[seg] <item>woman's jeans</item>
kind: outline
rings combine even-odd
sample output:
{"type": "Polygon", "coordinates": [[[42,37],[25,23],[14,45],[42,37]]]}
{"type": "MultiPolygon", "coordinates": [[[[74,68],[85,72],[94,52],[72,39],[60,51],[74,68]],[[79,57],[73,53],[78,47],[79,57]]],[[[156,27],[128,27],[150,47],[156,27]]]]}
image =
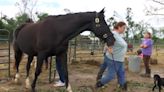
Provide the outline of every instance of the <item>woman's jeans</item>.
{"type": "Polygon", "coordinates": [[[106,84],[115,78],[116,73],[117,75],[118,81],[121,86],[125,84],[126,80],[125,82],[125,74],[124,63],[123,62],[115,61],[114,62],[106,56],[104,58],[104,62],[101,66],[101,68],[107,68],[107,72],[106,72],[104,76],[103,74],[103,76],[100,81],[101,81],[101,82],[104,86],[106,84]]]}
{"type": "Polygon", "coordinates": [[[59,75],[59,78],[61,82],[65,83],[64,71],[63,73],[62,69],[62,66],[60,58],[57,58],[56,56],[56,68],[59,75]]]}

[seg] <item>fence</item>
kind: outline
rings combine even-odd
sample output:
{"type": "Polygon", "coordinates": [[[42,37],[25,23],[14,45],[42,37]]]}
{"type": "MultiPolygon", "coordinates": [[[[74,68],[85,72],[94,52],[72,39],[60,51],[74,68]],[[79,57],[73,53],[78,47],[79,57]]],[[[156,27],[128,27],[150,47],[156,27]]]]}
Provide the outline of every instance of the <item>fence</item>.
{"type": "MultiPolygon", "coordinates": [[[[7,76],[10,77],[10,39],[9,35],[10,37],[10,32],[9,31],[4,29],[0,29],[0,72],[4,71],[8,71],[8,72],[7,76]]],[[[5,72],[4,74],[6,74],[5,72]]]]}
{"type": "Polygon", "coordinates": [[[91,60],[96,60],[96,58],[102,58],[103,56],[102,57],[103,53],[104,45],[101,41],[100,43],[100,40],[90,40],[82,39],[76,40],[78,39],[75,39],[71,40],[69,44],[68,57],[69,62],[73,62],[85,60],[89,60],[93,59],[91,60]]]}

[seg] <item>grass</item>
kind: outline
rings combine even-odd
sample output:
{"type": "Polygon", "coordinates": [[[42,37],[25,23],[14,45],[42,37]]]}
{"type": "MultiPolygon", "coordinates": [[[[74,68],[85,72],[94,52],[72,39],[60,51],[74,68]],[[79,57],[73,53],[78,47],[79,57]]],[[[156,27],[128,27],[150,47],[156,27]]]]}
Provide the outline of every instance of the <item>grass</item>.
{"type": "Polygon", "coordinates": [[[153,86],[153,84],[143,83],[145,82],[141,83],[135,81],[131,81],[129,82],[128,83],[128,87],[131,88],[152,88],[153,86]]]}

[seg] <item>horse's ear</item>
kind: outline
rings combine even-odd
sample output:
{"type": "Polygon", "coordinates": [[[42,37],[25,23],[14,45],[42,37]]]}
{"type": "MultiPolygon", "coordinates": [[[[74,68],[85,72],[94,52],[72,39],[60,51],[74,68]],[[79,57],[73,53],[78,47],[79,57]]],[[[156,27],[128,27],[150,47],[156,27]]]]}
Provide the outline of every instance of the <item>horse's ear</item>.
{"type": "Polygon", "coordinates": [[[105,8],[105,7],[98,13],[104,13],[105,11],[104,12],[105,8]]]}

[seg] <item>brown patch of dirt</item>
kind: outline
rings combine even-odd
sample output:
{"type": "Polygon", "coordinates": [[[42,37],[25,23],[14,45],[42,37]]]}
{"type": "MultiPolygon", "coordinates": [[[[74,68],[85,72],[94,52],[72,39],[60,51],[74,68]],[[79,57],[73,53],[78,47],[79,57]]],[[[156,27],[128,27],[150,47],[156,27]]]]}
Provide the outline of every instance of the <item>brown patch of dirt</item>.
{"type": "MultiPolygon", "coordinates": [[[[74,91],[75,92],[96,92],[94,91],[93,91],[94,85],[95,87],[97,73],[99,68],[99,66],[102,62],[103,59],[98,60],[92,59],[94,58],[93,55],[91,60],[84,60],[76,63],[70,64],[69,65],[69,76],[70,84],[71,84],[74,91]]],[[[144,78],[140,76],[140,73],[133,73],[128,71],[127,64],[126,67],[126,78],[128,82],[128,92],[152,92],[153,82],[153,78],[144,78]]],[[[25,86],[25,74],[26,76],[25,66],[27,61],[25,57],[21,63],[20,66],[20,70],[21,78],[19,83],[17,84],[15,84],[13,80],[6,81],[0,80],[0,92],[30,92],[30,90],[26,89],[25,86]]],[[[36,85],[37,92],[66,92],[64,87],[62,88],[55,88],[53,87],[53,83],[49,84],[48,77],[48,70],[45,70],[45,68],[43,68],[43,71],[39,77],[39,78],[36,85]]],[[[157,60],[158,58],[158,64],[156,65],[151,65],[152,75],[157,73],[161,75],[161,77],[164,77],[164,59],[163,55],[158,55],[157,60]]],[[[111,81],[108,85],[98,91],[99,92],[121,92],[118,87],[116,78],[115,80],[111,81]]],[[[31,83],[33,78],[35,68],[32,66],[30,74],[31,83]]],[[[143,62],[141,68],[142,69],[141,73],[145,72],[144,71],[143,62]]],[[[16,71],[12,69],[12,76],[14,76],[15,72],[16,71]]],[[[3,73],[0,72],[1,77],[3,73]]]]}

